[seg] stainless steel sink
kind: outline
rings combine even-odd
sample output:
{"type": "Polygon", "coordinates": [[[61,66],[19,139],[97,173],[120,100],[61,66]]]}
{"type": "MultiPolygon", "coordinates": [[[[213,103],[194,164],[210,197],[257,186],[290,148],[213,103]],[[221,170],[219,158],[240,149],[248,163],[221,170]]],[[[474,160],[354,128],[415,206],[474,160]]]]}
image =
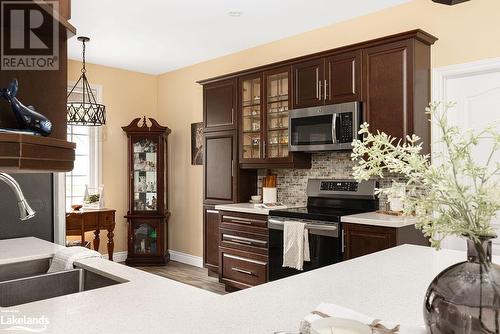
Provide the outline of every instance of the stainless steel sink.
{"type": "MultiPolygon", "coordinates": [[[[8,307],[51,298],[109,286],[126,282],[126,280],[114,279],[85,269],[77,268],[72,270],[46,274],[48,268],[43,261],[38,260],[4,265],[0,266],[0,307],[8,307]],[[16,269],[16,270],[9,273],[9,269],[16,269]]],[[[48,263],[50,259],[45,259],[48,263]]]]}
{"type": "Polygon", "coordinates": [[[50,265],[51,258],[44,258],[40,259],[21,262],[17,262],[8,264],[0,265],[0,282],[33,276],[45,274],[48,270],[50,265]]]}

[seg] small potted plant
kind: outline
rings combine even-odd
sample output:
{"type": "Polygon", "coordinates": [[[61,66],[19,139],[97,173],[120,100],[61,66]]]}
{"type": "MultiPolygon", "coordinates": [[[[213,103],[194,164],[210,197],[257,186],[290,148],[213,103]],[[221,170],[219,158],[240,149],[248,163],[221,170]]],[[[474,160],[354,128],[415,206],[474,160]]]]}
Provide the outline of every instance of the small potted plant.
{"type": "MultiPolygon", "coordinates": [[[[364,139],[353,142],[352,158],[355,162],[352,175],[359,181],[395,173],[406,180],[403,193],[400,191],[404,214],[416,216],[418,228],[429,238],[432,246],[439,250],[443,238],[452,235],[467,239],[467,261],[453,265],[439,274],[429,286],[424,303],[424,316],[428,332],[436,333],[500,333],[500,266],[491,262],[491,240],[497,236],[491,222],[500,209],[500,134],[495,123],[480,132],[469,130],[464,132],[455,126],[450,126],[447,120],[447,112],[454,104],[432,103],[426,110],[439,129],[444,152],[434,157],[439,163],[431,164],[430,156],[422,153],[422,143],[417,135],[408,136],[404,142],[382,132],[370,133],[368,124],[362,124],[360,132],[364,139]],[[485,162],[477,162],[472,152],[480,143],[492,146],[485,162]]],[[[378,193],[388,195],[394,194],[395,190],[390,188],[378,189],[378,193]]]]}

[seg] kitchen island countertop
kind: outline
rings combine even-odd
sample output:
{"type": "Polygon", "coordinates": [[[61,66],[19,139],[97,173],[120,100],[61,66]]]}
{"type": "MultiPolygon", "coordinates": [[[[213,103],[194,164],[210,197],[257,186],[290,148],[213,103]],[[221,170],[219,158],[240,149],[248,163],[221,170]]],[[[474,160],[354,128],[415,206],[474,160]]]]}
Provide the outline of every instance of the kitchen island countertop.
{"type": "Polygon", "coordinates": [[[365,213],[355,214],[341,217],[341,222],[358,224],[375,226],[399,228],[411,225],[414,225],[417,221],[415,217],[403,216],[399,216],[386,214],[375,212],[367,212],[365,213]]]}
{"type": "MultiPolygon", "coordinates": [[[[123,278],[129,282],[103,288],[31,303],[9,308],[16,317],[47,317],[49,323],[44,333],[174,333],[178,334],[187,333],[223,334],[246,333],[263,334],[281,330],[297,330],[301,319],[321,302],[335,303],[377,318],[397,321],[403,324],[423,325],[422,304],[427,286],[436,275],[449,265],[465,260],[466,256],[464,252],[444,250],[438,252],[428,247],[405,245],[265,284],[252,288],[222,296],[184,284],[103,259],[94,258],[78,261],[77,266],[123,278]]],[[[30,255],[26,249],[20,257],[11,254],[10,261],[50,255],[48,251],[34,237],[0,241],[0,251],[7,244],[20,243],[32,250],[30,255]]],[[[0,328],[7,326],[0,323],[0,328]]]]}

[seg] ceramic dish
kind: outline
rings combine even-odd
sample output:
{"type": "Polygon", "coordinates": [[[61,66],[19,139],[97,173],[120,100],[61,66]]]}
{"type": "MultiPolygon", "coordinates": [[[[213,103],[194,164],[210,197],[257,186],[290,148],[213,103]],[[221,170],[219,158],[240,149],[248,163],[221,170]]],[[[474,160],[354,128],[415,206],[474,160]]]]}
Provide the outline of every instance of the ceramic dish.
{"type": "Polygon", "coordinates": [[[311,334],[372,334],[372,331],[369,326],[360,322],[351,319],[335,318],[330,318],[320,319],[311,323],[311,334]]]}

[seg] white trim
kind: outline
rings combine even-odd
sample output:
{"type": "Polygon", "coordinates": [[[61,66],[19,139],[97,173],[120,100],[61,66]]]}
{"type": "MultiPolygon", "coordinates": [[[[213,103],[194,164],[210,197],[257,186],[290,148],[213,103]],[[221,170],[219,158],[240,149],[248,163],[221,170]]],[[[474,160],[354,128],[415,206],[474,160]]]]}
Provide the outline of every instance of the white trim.
{"type": "Polygon", "coordinates": [[[65,215],[66,209],[65,196],[60,196],[59,194],[65,194],[65,173],[53,173],[53,189],[54,223],[54,243],[65,246],[66,244],[66,232],[65,215]]]}
{"type": "MultiPolygon", "coordinates": [[[[125,261],[127,258],[127,251],[123,251],[119,252],[114,252],[113,255],[113,262],[125,262],[125,261]]],[[[104,259],[108,259],[108,254],[102,254],[102,258],[104,259]]]]}
{"type": "MultiPolygon", "coordinates": [[[[474,75],[493,73],[500,72],[500,57],[495,58],[491,58],[465,63],[435,68],[432,71],[432,101],[443,102],[448,102],[448,99],[446,95],[448,80],[474,75]]],[[[432,123],[431,127],[432,149],[432,164],[438,164],[441,162],[436,157],[438,152],[444,152],[444,144],[435,142],[437,138],[433,135],[438,129],[436,124],[432,123]]],[[[500,238],[493,239],[493,243],[500,246],[500,238]]],[[[500,251],[494,249],[494,254],[500,254],[500,251]]],[[[496,224],[493,225],[500,229],[500,225],[496,224]]]]}
{"type": "Polygon", "coordinates": [[[184,253],[173,250],[169,250],[170,258],[170,260],[190,265],[198,267],[203,268],[203,258],[198,256],[196,256],[189,254],[184,253]]]}
{"type": "MultiPolygon", "coordinates": [[[[432,101],[441,102],[448,102],[448,99],[446,95],[446,91],[448,80],[450,79],[477,74],[496,72],[500,71],[500,57],[496,58],[490,58],[477,61],[434,68],[432,71],[432,101]]],[[[436,143],[436,138],[432,135],[439,131],[436,124],[432,123],[431,126],[431,136],[433,144],[432,147],[432,163],[439,163],[437,158],[439,152],[443,152],[444,148],[443,143],[436,143]]]]}

